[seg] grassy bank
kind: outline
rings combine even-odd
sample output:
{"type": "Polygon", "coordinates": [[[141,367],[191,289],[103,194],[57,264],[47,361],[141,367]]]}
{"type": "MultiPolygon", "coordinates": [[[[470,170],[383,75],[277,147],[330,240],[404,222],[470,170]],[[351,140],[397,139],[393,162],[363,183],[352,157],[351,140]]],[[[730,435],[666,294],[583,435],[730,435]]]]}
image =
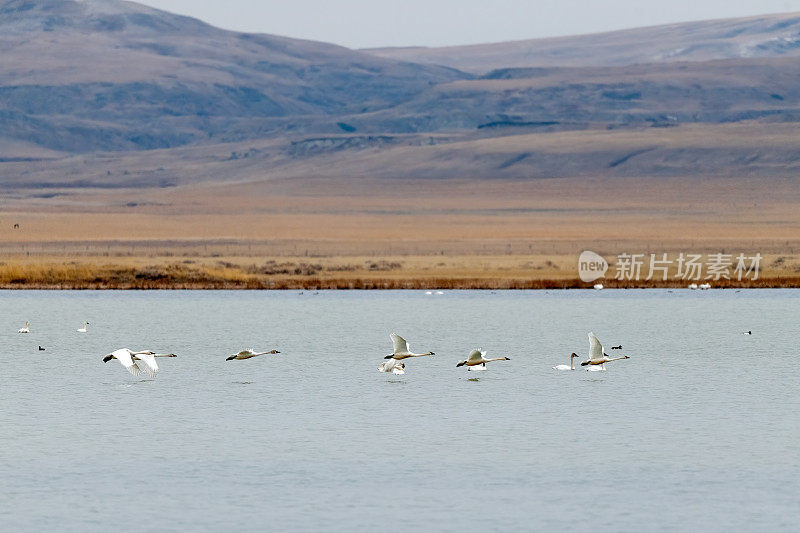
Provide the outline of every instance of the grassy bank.
{"type": "MultiPolygon", "coordinates": [[[[438,257],[375,259],[351,258],[322,258],[315,260],[286,259],[260,261],[227,259],[223,260],[103,261],[99,259],[76,262],[38,261],[7,261],[0,264],[0,288],[7,289],[288,289],[292,290],[353,289],[552,289],[589,288],[592,284],[579,281],[572,263],[575,257],[476,257],[443,259],[438,257]]],[[[784,260],[774,260],[757,280],[728,280],[710,281],[715,288],[771,288],[800,287],[800,273],[794,263],[784,260]]],[[[622,281],[602,279],[605,288],[643,288],[648,287],[685,288],[690,281],[669,279],[665,281],[622,281]]]]}

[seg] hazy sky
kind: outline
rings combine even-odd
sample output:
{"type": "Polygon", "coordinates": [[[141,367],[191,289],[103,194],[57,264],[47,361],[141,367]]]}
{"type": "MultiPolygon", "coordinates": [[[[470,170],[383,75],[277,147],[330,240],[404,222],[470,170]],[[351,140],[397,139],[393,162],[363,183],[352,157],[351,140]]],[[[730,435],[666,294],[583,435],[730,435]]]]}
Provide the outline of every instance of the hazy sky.
{"type": "Polygon", "coordinates": [[[241,31],[269,33],[330,42],[356,48],[364,47],[420,45],[435,46],[477,43],[596,32],[664,23],[793,11],[800,11],[800,0],[444,0],[141,0],[143,4],[199,18],[216,26],[241,31]]]}

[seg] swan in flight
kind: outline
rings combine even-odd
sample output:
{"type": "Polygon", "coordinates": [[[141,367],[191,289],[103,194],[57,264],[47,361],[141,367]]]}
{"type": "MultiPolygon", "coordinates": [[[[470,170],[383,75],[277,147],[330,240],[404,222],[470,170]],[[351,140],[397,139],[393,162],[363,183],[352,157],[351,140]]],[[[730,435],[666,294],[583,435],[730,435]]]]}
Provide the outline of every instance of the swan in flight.
{"type": "Polygon", "coordinates": [[[281,352],[274,350],[263,352],[255,352],[251,349],[247,349],[239,352],[239,353],[231,355],[227,357],[226,361],[235,360],[242,360],[252,358],[258,356],[270,354],[277,354],[281,352]]]}
{"type": "Polygon", "coordinates": [[[18,330],[18,333],[23,333],[25,334],[30,333],[30,323],[28,320],[25,327],[18,330]]]}
{"type": "Polygon", "coordinates": [[[103,358],[103,362],[108,362],[113,359],[117,359],[132,375],[138,376],[142,370],[150,377],[155,377],[159,369],[155,359],[157,357],[178,357],[174,354],[158,354],[149,350],[137,352],[134,352],[127,348],[123,348],[115,351],[103,358]],[[141,368],[137,363],[138,360],[142,363],[141,368]]]}
{"type": "Polygon", "coordinates": [[[572,353],[570,357],[570,365],[562,364],[552,367],[553,369],[563,371],[570,370],[574,370],[574,358],[579,357],[576,353],[572,353]]]}
{"type": "Polygon", "coordinates": [[[605,370],[605,363],[612,361],[624,359],[629,359],[629,356],[623,356],[614,358],[610,358],[604,353],[603,346],[592,332],[589,332],[588,335],[590,344],[589,355],[589,360],[581,362],[581,366],[591,366],[587,371],[598,371],[594,368],[598,366],[601,370],[605,370]]]}
{"type": "Polygon", "coordinates": [[[383,358],[386,359],[390,359],[401,360],[412,357],[418,357],[431,355],[435,355],[435,353],[431,352],[416,354],[411,352],[407,341],[395,333],[391,333],[390,337],[393,343],[394,349],[393,353],[383,358]]]}
{"type": "Polygon", "coordinates": [[[78,331],[76,332],[85,333],[87,332],[87,327],[89,324],[89,323],[84,321],[83,323],[83,327],[82,327],[76,330],[78,331]]]}
{"type": "Polygon", "coordinates": [[[388,359],[381,364],[378,368],[379,372],[391,373],[399,375],[405,374],[404,370],[405,364],[395,359],[388,359]]]}
{"type": "Polygon", "coordinates": [[[507,360],[511,358],[505,357],[487,359],[485,358],[486,352],[475,348],[469,355],[467,359],[459,362],[456,366],[459,367],[466,365],[468,370],[486,370],[485,364],[488,362],[507,360]]]}

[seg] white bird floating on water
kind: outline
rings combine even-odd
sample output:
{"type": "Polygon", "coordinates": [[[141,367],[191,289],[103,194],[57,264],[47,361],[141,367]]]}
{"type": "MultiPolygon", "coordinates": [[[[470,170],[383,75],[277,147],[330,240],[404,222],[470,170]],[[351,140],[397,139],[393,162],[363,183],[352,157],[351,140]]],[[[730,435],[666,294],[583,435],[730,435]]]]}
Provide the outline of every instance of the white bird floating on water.
{"type": "Polygon", "coordinates": [[[86,333],[87,331],[87,327],[89,324],[88,322],[84,321],[83,323],[83,327],[76,330],[78,332],[82,333],[86,333]]]}
{"type": "Polygon", "coordinates": [[[126,348],[122,348],[115,351],[103,358],[103,362],[108,362],[113,359],[117,359],[132,375],[138,376],[142,370],[150,377],[155,377],[159,369],[155,359],[157,357],[178,357],[174,354],[158,354],[149,350],[136,352],[126,348]],[[142,368],[137,364],[137,360],[142,363],[142,368]]]}
{"type": "Polygon", "coordinates": [[[18,330],[18,333],[23,333],[25,334],[30,333],[30,323],[28,320],[25,327],[18,330]]]}
{"type": "Polygon", "coordinates": [[[603,284],[597,283],[599,284],[596,284],[592,287],[596,290],[603,290],[604,287],[603,284]]]}
{"type": "Polygon", "coordinates": [[[258,356],[270,354],[277,354],[281,352],[274,350],[263,352],[255,352],[251,349],[247,349],[239,352],[239,353],[231,355],[227,357],[226,361],[235,360],[243,360],[251,358],[258,356]]]}
{"type": "Polygon", "coordinates": [[[383,358],[388,359],[402,360],[407,358],[434,355],[436,354],[434,352],[430,352],[417,354],[411,352],[407,341],[395,333],[391,333],[390,336],[394,346],[394,353],[383,358]]]}
{"type": "Polygon", "coordinates": [[[468,370],[486,370],[485,363],[494,361],[511,360],[507,357],[494,358],[488,359],[485,358],[486,352],[475,348],[469,355],[467,359],[459,362],[456,366],[459,367],[466,365],[468,370]]]}
{"type": "Polygon", "coordinates": [[[688,289],[692,290],[696,290],[698,289],[698,285],[696,283],[692,283],[688,285],[688,289]]]}
{"type": "Polygon", "coordinates": [[[399,375],[405,374],[404,367],[405,367],[404,363],[392,358],[385,361],[378,367],[378,372],[391,373],[399,375]]]}
{"type": "Polygon", "coordinates": [[[623,356],[614,358],[610,358],[604,353],[603,346],[592,332],[589,332],[588,335],[590,344],[589,355],[589,360],[581,362],[581,366],[589,366],[586,371],[605,371],[605,363],[617,360],[625,359],[629,359],[629,356],[623,356]]]}
{"type": "Polygon", "coordinates": [[[570,357],[570,365],[562,364],[551,367],[555,370],[565,371],[568,370],[574,370],[574,358],[579,357],[576,353],[573,352],[570,357]]]}
{"type": "Polygon", "coordinates": [[[706,290],[711,289],[711,285],[708,283],[703,283],[705,284],[701,284],[697,287],[701,290],[706,290]]]}

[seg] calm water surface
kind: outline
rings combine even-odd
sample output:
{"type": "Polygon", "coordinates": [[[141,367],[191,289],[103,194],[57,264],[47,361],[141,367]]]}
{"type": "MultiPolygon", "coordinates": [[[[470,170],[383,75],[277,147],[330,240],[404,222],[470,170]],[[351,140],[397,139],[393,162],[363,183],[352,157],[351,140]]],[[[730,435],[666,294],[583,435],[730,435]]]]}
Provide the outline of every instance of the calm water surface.
{"type": "Polygon", "coordinates": [[[591,531],[726,530],[797,531],[800,514],[800,403],[797,358],[800,329],[800,291],[610,291],[449,292],[437,297],[418,292],[0,292],[0,522],[3,530],[105,531],[116,528],[151,531],[288,529],[368,531],[381,530],[478,531],[520,529],[591,531]],[[550,366],[568,362],[570,352],[586,353],[591,329],[607,347],[621,343],[632,359],[609,364],[606,373],[556,372],[550,366]],[[161,373],[153,380],[131,377],[116,360],[104,365],[101,357],[120,347],[176,352],[178,359],[160,359],[161,373]],[[403,377],[378,373],[375,369],[392,347],[387,335],[394,330],[407,338],[413,351],[436,351],[436,356],[411,360],[403,377]],[[454,365],[475,346],[512,359],[475,374],[454,365]],[[282,354],[226,363],[225,356],[246,347],[281,350],[282,354]],[[88,335],[75,332],[84,319],[90,322],[88,335]],[[30,319],[30,335],[15,333],[30,319]]]}

